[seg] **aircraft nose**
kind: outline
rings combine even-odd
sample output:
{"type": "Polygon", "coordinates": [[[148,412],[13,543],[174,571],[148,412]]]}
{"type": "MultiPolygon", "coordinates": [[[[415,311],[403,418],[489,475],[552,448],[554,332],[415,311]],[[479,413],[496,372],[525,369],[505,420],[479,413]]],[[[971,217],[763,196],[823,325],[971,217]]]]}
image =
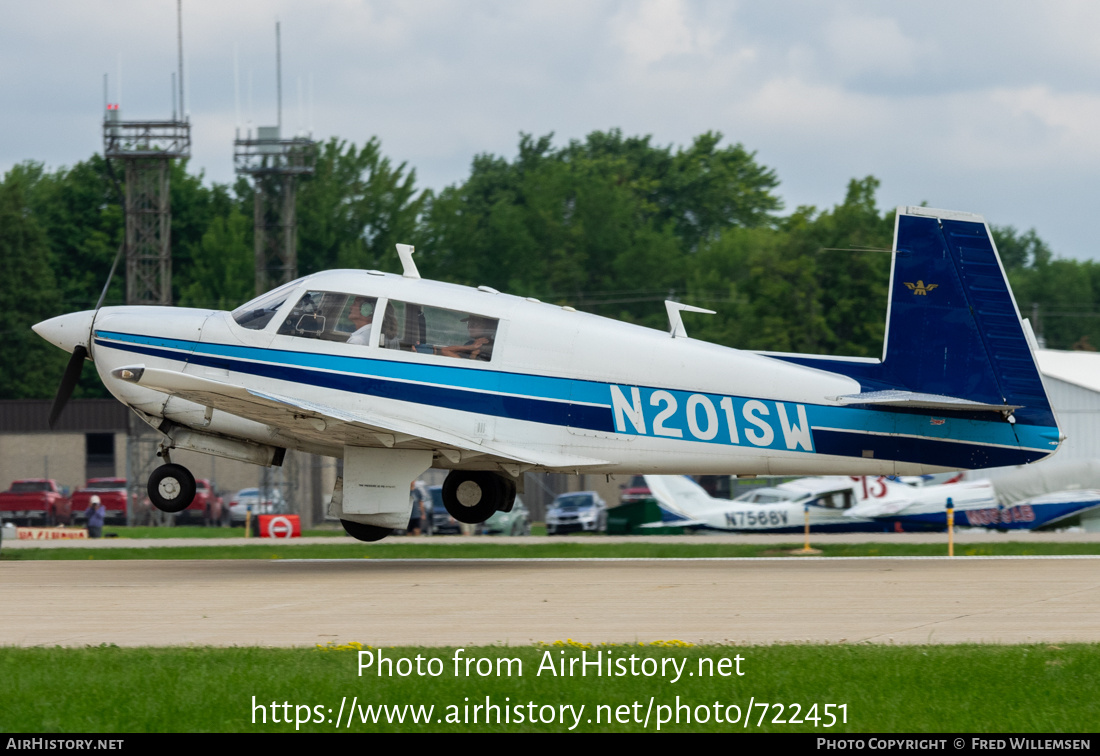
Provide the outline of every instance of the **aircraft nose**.
{"type": "Polygon", "coordinates": [[[32,328],[39,335],[51,343],[69,352],[73,351],[76,346],[80,345],[87,348],[91,328],[95,312],[90,310],[55,317],[35,324],[32,328]]]}

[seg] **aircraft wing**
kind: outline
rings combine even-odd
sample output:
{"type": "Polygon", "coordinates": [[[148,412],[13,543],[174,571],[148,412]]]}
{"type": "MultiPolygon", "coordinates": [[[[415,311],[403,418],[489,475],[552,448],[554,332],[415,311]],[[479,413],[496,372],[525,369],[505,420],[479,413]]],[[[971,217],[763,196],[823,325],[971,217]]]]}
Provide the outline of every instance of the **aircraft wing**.
{"type": "Polygon", "coordinates": [[[842,512],[843,517],[858,519],[871,519],[896,516],[913,505],[914,500],[879,500],[867,499],[842,512]]]}
{"type": "Polygon", "coordinates": [[[844,512],[844,516],[858,518],[892,518],[945,512],[947,499],[951,499],[953,506],[957,512],[980,509],[997,508],[997,501],[993,487],[988,480],[982,480],[934,485],[912,489],[912,498],[872,499],[865,499],[844,512]]]}
{"type": "Polygon", "coordinates": [[[1100,491],[1091,489],[1073,489],[1044,494],[1004,508],[1004,512],[1008,513],[1010,517],[1018,517],[1018,513],[1035,518],[1036,526],[1048,525],[1087,512],[1100,509],[1100,491]]]}
{"type": "Polygon", "coordinates": [[[329,405],[257,390],[179,372],[135,365],[116,369],[112,373],[120,379],[204,406],[277,427],[292,427],[304,424],[317,432],[330,430],[333,426],[348,428],[370,437],[371,445],[381,444],[387,447],[417,439],[436,447],[454,463],[469,455],[481,455],[520,465],[555,468],[578,469],[608,464],[605,460],[563,454],[540,449],[536,450],[505,443],[464,437],[413,421],[385,416],[375,412],[348,411],[329,405]]]}

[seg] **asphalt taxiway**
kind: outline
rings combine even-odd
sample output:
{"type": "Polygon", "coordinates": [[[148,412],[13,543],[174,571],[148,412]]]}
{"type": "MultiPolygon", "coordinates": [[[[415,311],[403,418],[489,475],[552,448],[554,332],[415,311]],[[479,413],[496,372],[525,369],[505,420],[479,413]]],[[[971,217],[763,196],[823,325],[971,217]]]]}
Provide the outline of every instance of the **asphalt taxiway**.
{"type": "Polygon", "coordinates": [[[150,560],[0,561],[0,644],[20,646],[146,645],[293,646],[357,641],[373,645],[521,645],[541,641],[633,642],[676,639],[696,643],[763,644],[797,642],[947,643],[1100,642],[1100,557],[780,559],[691,560],[391,560],[368,558],[345,560],[150,560]]]}

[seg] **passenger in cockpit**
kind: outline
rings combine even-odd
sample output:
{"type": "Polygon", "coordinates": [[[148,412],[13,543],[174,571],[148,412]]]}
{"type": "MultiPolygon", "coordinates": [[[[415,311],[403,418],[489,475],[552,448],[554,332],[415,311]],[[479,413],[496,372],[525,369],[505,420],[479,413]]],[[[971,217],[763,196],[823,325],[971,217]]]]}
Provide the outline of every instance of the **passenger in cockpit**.
{"type": "Polygon", "coordinates": [[[496,320],[475,315],[471,315],[463,319],[467,326],[470,338],[465,344],[461,345],[443,347],[439,348],[439,354],[446,356],[487,361],[491,359],[494,342],[496,326],[496,320]]]}
{"type": "Polygon", "coordinates": [[[392,307],[387,307],[383,319],[380,340],[380,346],[392,349],[400,349],[403,348],[397,335],[398,331],[398,323],[396,315],[392,307]]]}

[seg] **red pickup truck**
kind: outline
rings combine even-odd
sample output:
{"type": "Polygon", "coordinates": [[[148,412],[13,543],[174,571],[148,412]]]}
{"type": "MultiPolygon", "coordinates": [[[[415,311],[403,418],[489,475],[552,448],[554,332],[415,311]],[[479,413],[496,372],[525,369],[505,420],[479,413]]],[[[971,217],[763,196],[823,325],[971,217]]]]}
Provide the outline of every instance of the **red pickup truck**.
{"type": "Polygon", "coordinates": [[[14,481],[9,490],[0,493],[0,516],[17,524],[50,526],[58,524],[69,524],[71,520],[71,502],[67,494],[53,479],[26,479],[14,481]]]}
{"type": "Polygon", "coordinates": [[[86,519],[86,515],[90,500],[93,495],[99,495],[101,503],[106,507],[105,520],[125,524],[127,517],[127,481],[123,478],[95,478],[88,480],[86,486],[74,492],[72,498],[72,511],[82,519],[86,519]]]}
{"type": "Polygon", "coordinates": [[[197,523],[201,521],[205,526],[229,526],[228,508],[223,506],[223,498],[216,492],[216,487],[211,481],[204,479],[196,479],[196,493],[191,505],[177,515],[178,522],[197,523]]]}

